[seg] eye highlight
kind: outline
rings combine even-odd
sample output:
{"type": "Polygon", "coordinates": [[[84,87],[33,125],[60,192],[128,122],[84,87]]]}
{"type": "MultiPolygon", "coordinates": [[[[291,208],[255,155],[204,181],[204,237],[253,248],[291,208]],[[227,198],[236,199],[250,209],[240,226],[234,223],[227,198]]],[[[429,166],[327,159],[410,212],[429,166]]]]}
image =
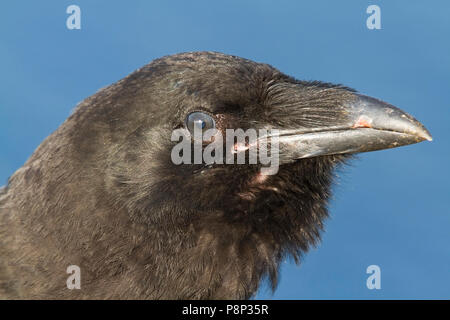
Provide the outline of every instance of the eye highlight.
{"type": "Polygon", "coordinates": [[[196,111],[198,112],[193,112],[187,115],[186,120],[186,126],[191,133],[194,134],[194,128],[197,128],[201,130],[200,132],[203,132],[209,129],[215,128],[215,122],[213,118],[208,114],[203,112],[200,112],[196,111]]]}

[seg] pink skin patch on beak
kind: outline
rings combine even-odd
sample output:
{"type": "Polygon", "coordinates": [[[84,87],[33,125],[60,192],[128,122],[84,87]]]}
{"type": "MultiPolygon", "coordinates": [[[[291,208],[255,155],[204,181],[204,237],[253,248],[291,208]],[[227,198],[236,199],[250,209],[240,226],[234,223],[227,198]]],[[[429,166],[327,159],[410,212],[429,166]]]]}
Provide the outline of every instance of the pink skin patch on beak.
{"type": "Polygon", "coordinates": [[[366,116],[360,116],[356,122],[352,127],[353,128],[371,128],[372,119],[366,116]]]}

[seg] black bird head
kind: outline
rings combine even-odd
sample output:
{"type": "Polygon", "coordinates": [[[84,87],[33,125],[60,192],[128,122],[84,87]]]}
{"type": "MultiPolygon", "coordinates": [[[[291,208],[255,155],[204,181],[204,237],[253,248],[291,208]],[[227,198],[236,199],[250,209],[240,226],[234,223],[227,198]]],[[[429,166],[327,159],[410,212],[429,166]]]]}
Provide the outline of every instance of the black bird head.
{"type": "Polygon", "coordinates": [[[318,240],[323,221],[326,216],[333,169],[353,153],[394,147],[432,139],[426,129],[412,117],[391,105],[359,94],[349,88],[328,83],[299,81],[280,72],[269,65],[257,63],[238,57],[209,52],[180,54],[159,59],[128,77],[120,86],[134,92],[125,95],[127,107],[120,110],[132,115],[132,121],[127,121],[123,115],[107,116],[108,121],[118,119],[118,127],[111,131],[117,133],[118,147],[113,156],[115,165],[110,166],[116,200],[124,205],[137,221],[185,232],[193,230],[196,245],[208,251],[207,256],[215,263],[235,270],[229,286],[238,291],[241,284],[240,297],[253,293],[262,274],[268,273],[275,286],[278,261],[289,254],[296,258],[318,240]],[[190,129],[190,122],[197,117],[208,127],[214,127],[225,136],[226,129],[279,129],[280,165],[278,173],[273,175],[261,174],[261,165],[217,164],[173,164],[170,153],[178,141],[171,141],[171,133],[178,128],[190,129]]]}
{"type": "MultiPolygon", "coordinates": [[[[98,196],[78,211],[86,215],[97,206],[107,206],[106,215],[118,233],[127,235],[122,247],[131,246],[129,257],[123,253],[123,261],[133,260],[145,267],[145,276],[141,277],[141,297],[160,298],[247,298],[256,292],[261,279],[267,276],[275,288],[279,262],[289,255],[298,260],[308,247],[317,243],[327,209],[334,169],[355,153],[395,147],[432,139],[426,129],[414,118],[393,106],[376,99],[361,95],[344,86],[314,81],[299,81],[269,66],[233,56],[210,52],[199,52],[174,55],[156,60],[83,102],[57,133],[66,136],[70,151],[65,150],[67,159],[82,177],[91,176],[90,186],[78,187],[78,195],[89,192],[98,196]],[[226,129],[276,129],[279,133],[279,168],[276,174],[262,174],[262,164],[174,163],[171,152],[179,142],[170,138],[176,129],[189,133],[199,124],[202,129],[214,128],[225,137],[226,129]]],[[[200,141],[202,150],[216,140],[200,141]]],[[[234,151],[241,152],[239,144],[233,144],[234,151]]],[[[248,153],[246,139],[243,152],[248,153]]],[[[223,140],[223,151],[228,148],[223,140]]]]}

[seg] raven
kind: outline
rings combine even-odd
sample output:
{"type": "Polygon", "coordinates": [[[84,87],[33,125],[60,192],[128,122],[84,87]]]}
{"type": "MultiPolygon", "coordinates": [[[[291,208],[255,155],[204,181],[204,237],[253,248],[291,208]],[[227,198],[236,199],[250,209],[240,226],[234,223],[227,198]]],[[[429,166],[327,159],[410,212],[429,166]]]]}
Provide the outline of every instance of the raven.
{"type": "MultiPolygon", "coordinates": [[[[394,106],[361,94],[345,86],[315,81],[302,81],[286,75],[269,65],[215,52],[190,52],[157,59],[83,101],[63,124],[39,146],[25,164],[12,175],[0,195],[0,297],[6,299],[246,299],[253,296],[262,280],[268,279],[275,290],[280,262],[290,256],[298,262],[310,246],[318,243],[326,216],[334,170],[356,153],[395,147],[432,139],[421,123],[394,106]],[[279,129],[279,171],[272,175],[261,175],[262,164],[172,163],[171,152],[177,142],[170,138],[175,129],[188,130],[198,124],[224,133],[227,129],[279,129]],[[67,289],[67,266],[79,265],[81,289],[67,289]]],[[[208,141],[201,141],[202,148],[208,147],[208,141]]]]}

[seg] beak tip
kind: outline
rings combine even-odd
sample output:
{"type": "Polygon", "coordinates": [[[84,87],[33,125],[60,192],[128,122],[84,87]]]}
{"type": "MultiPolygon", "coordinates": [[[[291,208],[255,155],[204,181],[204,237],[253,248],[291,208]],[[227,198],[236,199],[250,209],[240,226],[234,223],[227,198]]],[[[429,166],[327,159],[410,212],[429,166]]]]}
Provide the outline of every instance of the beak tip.
{"type": "Polygon", "coordinates": [[[421,123],[416,120],[417,123],[416,130],[414,130],[417,137],[422,141],[426,140],[431,142],[432,141],[433,141],[432,135],[430,133],[421,123]]]}
{"type": "Polygon", "coordinates": [[[428,131],[426,135],[424,135],[424,137],[425,139],[431,142],[432,140],[433,142],[433,139],[431,135],[430,133],[429,135],[428,131]]]}
{"type": "Polygon", "coordinates": [[[433,142],[433,139],[431,135],[431,133],[430,135],[428,131],[425,136],[424,134],[423,136],[425,139],[426,140],[431,142],[432,140],[433,142]]]}
{"type": "Polygon", "coordinates": [[[420,142],[425,140],[432,141],[433,139],[429,131],[425,128],[423,124],[408,114],[398,108],[380,100],[367,96],[361,94],[357,94],[356,110],[358,110],[358,116],[362,115],[367,117],[372,120],[370,127],[381,130],[395,131],[401,133],[412,135],[417,142],[420,142]]]}

